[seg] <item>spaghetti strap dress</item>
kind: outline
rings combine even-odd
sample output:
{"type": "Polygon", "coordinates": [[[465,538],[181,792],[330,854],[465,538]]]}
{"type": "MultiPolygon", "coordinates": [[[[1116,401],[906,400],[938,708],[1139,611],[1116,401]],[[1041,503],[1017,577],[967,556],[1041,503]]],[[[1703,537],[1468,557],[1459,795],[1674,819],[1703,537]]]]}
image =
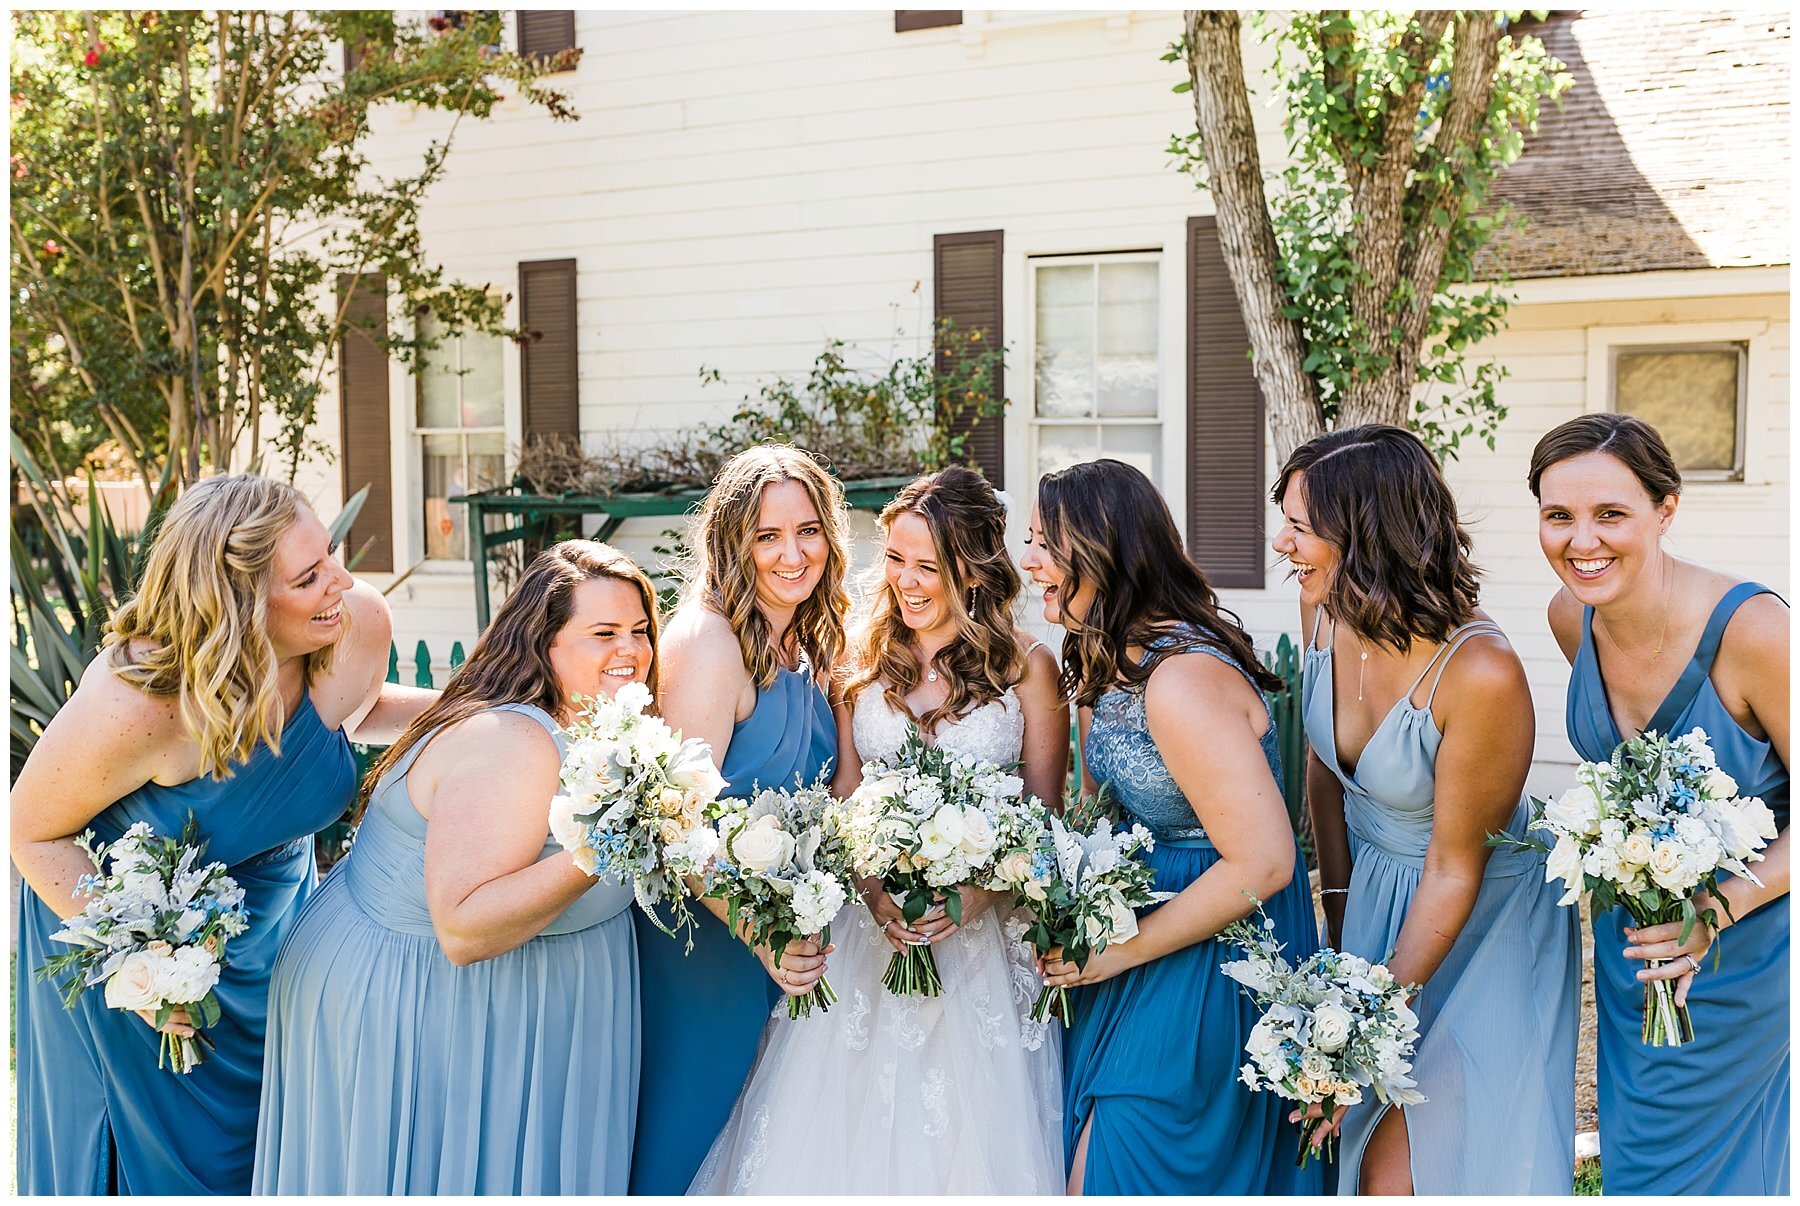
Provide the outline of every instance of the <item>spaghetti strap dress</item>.
{"type": "Polygon", "coordinates": [[[246,896],[250,928],[232,941],[216,991],[223,1017],[207,1032],[216,1047],[193,1072],[180,1076],[158,1068],[159,1036],[134,1014],[107,1008],[98,988],[84,993],[73,1010],[64,1010],[56,985],[34,976],[47,957],[69,948],[48,938],[62,922],[29,885],[21,882],[16,972],[17,1188],[21,1194],[244,1194],[250,1191],[269,978],[277,950],[317,883],[312,835],[341,816],[354,797],[354,761],[343,732],[326,727],[308,695],[282,729],[280,756],[264,743],[222,781],[203,776],[174,786],[147,783],[104,809],[90,824],[99,841],[115,841],[132,823],[145,822],[160,836],[177,836],[191,811],[207,844],[205,859],[224,862],[246,896]]]}
{"type": "MultiPolygon", "coordinates": [[[[270,1023],[253,1191],[259,1194],[618,1194],[625,1189],[635,1112],[638,1029],[634,932],[625,913],[633,898],[629,886],[601,879],[534,938],[503,954],[460,967],[450,962],[437,941],[425,895],[425,844],[429,823],[413,806],[407,779],[430,734],[387,771],[374,790],[350,852],[329,874],[283,944],[270,984],[270,1023]]],[[[554,719],[535,705],[511,704],[492,709],[530,716],[564,745],[554,719]]],[[[539,859],[569,857],[552,838],[539,859]]]]}
{"type": "MultiPolygon", "coordinates": [[[[782,995],[752,951],[698,902],[692,952],[684,954],[686,937],[671,938],[634,910],[638,939],[643,1017],[643,1071],[630,1180],[632,1195],[684,1195],[727,1119],[755,1060],[763,1028],[782,995]]],[[[828,769],[836,753],[836,724],[825,694],[804,657],[796,670],[779,667],[771,687],[759,691],[753,712],[735,725],[720,767],[728,796],[743,798],[762,788],[810,784],[828,769]]]]}
{"type": "MultiPolygon", "coordinates": [[[[1315,1195],[1324,1191],[1324,1170],[1316,1160],[1303,1170],[1296,1168],[1300,1129],[1285,1119],[1292,1106],[1270,1093],[1252,1092],[1238,1078],[1246,1040],[1259,1015],[1254,1002],[1219,968],[1236,953],[1218,938],[1208,938],[1073,994],[1074,1019],[1065,1041],[1065,1159],[1071,1166],[1083,1128],[1090,1125],[1083,1180],[1084,1195],[1315,1195]]],[[[1083,752],[1090,771],[1132,819],[1151,829],[1156,847],[1147,856],[1157,890],[1179,892],[1200,878],[1220,857],[1150,737],[1142,688],[1108,690],[1095,703],[1083,752]]],[[[1293,881],[1264,904],[1289,957],[1301,960],[1319,948],[1306,867],[1297,849],[1293,881]]],[[[1198,626],[1185,625],[1150,644],[1143,661],[1189,652],[1211,655],[1250,676],[1198,626]]],[[[1276,783],[1283,777],[1272,719],[1260,743],[1276,783]]]]}
{"type": "MultiPolygon", "coordinates": [[[[1412,1003],[1421,1028],[1412,1073],[1427,1101],[1404,1108],[1415,1194],[1568,1194],[1573,1181],[1574,1087],[1580,976],[1579,920],[1575,909],[1558,907],[1561,886],[1546,883],[1542,853],[1494,849],[1468,919],[1442,963],[1412,1003]]],[[[1438,655],[1376,728],[1351,773],[1340,764],[1335,739],[1331,642],[1317,648],[1317,623],[1305,654],[1303,719],[1310,746],[1341,784],[1352,859],[1342,938],[1343,950],[1377,962],[1389,959],[1420,884],[1434,819],[1435,763],[1442,737],[1430,709],[1447,663],[1469,637],[1500,631],[1490,621],[1476,620],[1454,630],[1438,655]],[[1436,674],[1422,708],[1411,701],[1435,666],[1436,674]]],[[[1345,1115],[1339,1158],[1339,1194],[1357,1194],[1364,1147],[1387,1109],[1372,1093],[1345,1115]]],[[[1521,837],[1529,816],[1528,800],[1522,796],[1506,830],[1521,837]]]]}
{"type": "MultiPolygon", "coordinates": [[[[1594,919],[1598,1098],[1603,1193],[1612,1194],[1787,1194],[1789,1187],[1789,900],[1784,896],[1743,917],[1717,936],[1718,967],[1709,954],[1686,997],[1697,1038],[1678,1048],[1652,1048],[1641,1043],[1642,983],[1634,979],[1643,962],[1623,957],[1628,913],[1618,908],[1594,919]]],[[[1722,703],[1709,677],[1726,627],[1743,602],[1770,589],[1748,581],[1733,586],[1715,606],[1692,660],[1646,727],[1672,737],[1700,728],[1708,735],[1719,767],[1737,781],[1741,795],[1762,797],[1784,832],[1789,822],[1789,772],[1770,743],[1745,732],[1722,703]]],[[[1593,644],[1592,609],[1584,609],[1581,639],[1565,700],[1568,737],[1583,760],[1607,760],[1621,741],[1593,644]]]]}

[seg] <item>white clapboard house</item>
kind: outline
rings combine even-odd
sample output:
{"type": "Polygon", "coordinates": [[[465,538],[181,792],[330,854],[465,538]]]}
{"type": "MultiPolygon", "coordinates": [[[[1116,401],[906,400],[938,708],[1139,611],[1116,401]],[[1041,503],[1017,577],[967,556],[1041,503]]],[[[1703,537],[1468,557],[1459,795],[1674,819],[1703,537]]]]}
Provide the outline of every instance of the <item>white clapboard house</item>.
{"type": "MultiPolygon", "coordinates": [[[[390,596],[402,651],[425,639],[439,660],[476,632],[465,518],[448,496],[502,479],[527,434],[566,431],[594,441],[722,419],[760,381],[803,374],[828,337],[851,341],[867,358],[919,350],[936,315],[983,327],[1008,348],[1010,412],[977,441],[985,471],[1021,504],[1042,470],[1104,453],[1138,463],[1159,482],[1193,549],[1261,643],[1298,629],[1294,592],[1266,544],[1278,521],[1266,498],[1274,460],[1206,194],[1173,169],[1165,146],[1194,120],[1178,67],[1159,58],[1182,28],[1178,11],[863,11],[839,12],[517,12],[505,34],[534,52],[581,46],[579,66],[557,79],[582,116],[565,124],[516,101],[458,129],[447,177],[423,203],[425,247],[456,276],[510,295],[513,320],[542,336],[524,347],[493,337],[463,337],[417,376],[353,338],[319,414],[320,435],[342,451],[303,480],[326,509],[366,482],[374,486],[355,538],[374,541],[358,571],[380,586],[411,570],[390,596]],[[701,386],[701,366],[720,370],[729,386],[701,386]]],[[[1508,369],[1497,451],[1473,445],[1450,468],[1486,574],[1484,601],[1524,655],[1539,705],[1538,780],[1548,786],[1572,758],[1560,718],[1567,672],[1543,622],[1554,579],[1538,550],[1525,470],[1530,448],[1548,427],[1586,410],[1630,410],[1663,426],[1690,475],[1672,547],[1787,591],[1789,526],[1788,287],[1788,15],[1557,11],[1534,25],[1575,79],[1501,189],[1534,223],[1505,254],[1518,294],[1508,329],[1481,349],[1508,369]]],[[[448,125],[444,116],[392,105],[377,120],[375,163],[400,172],[448,125]]],[[[644,557],[670,520],[634,520],[617,540],[644,557]]],[[[1260,106],[1266,164],[1278,164],[1282,144],[1273,112],[1260,106]]],[[[1247,46],[1251,77],[1269,70],[1266,51],[1247,46]]]]}

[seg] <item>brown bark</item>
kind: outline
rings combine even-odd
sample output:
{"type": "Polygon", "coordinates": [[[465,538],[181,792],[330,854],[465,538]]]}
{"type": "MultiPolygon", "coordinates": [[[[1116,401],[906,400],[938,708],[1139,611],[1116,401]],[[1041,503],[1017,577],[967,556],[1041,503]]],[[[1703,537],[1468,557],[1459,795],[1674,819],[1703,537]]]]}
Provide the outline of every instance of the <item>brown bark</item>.
{"type": "Polygon", "coordinates": [[[1201,147],[1215,204],[1221,248],[1249,336],[1256,379],[1263,394],[1278,458],[1285,460],[1294,449],[1324,431],[1316,382],[1303,369],[1307,349],[1298,322],[1283,315],[1284,295],[1272,272],[1278,252],[1268,209],[1259,154],[1243,71],[1239,16],[1232,10],[1189,10],[1185,15],[1190,75],[1201,147]]]}

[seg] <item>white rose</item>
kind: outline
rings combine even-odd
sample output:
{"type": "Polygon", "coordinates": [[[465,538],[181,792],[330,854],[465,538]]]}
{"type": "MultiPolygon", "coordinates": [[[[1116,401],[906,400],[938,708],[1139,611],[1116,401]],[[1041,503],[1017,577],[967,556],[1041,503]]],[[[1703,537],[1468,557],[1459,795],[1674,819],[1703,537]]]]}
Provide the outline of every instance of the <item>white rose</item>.
{"type": "Polygon", "coordinates": [[[1348,1041],[1352,1033],[1355,1021],[1354,1016],[1340,1005],[1327,1003],[1318,1007],[1313,1016],[1312,1038],[1314,1043],[1321,1051],[1332,1053],[1341,1049],[1348,1041]]]}
{"type": "Polygon", "coordinates": [[[1246,1042],[1246,1051],[1254,1057],[1264,1057],[1278,1050],[1282,1041],[1282,1036],[1266,1017],[1255,1024],[1246,1042]]]}
{"type": "Polygon", "coordinates": [[[993,849],[996,839],[996,835],[991,822],[987,816],[976,808],[964,811],[961,817],[963,831],[958,843],[963,851],[974,859],[984,859],[993,849]]]}
{"type": "Polygon", "coordinates": [[[596,876],[598,871],[598,853],[593,848],[583,845],[569,851],[572,860],[579,870],[590,876],[596,876]]]}
{"type": "Polygon", "coordinates": [[[1023,886],[1023,891],[1027,898],[1036,903],[1043,903],[1047,898],[1047,891],[1050,884],[1048,877],[1038,877],[1026,881],[1023,886]]]}
{"type": "Polygon", "coordinates": [[[1548,803],[1543,817],[1559,833],[1570,833],[1578,835],[1590,835],[1599,831],[1600,803],[1593,789],[1583,784],[1566,790],[1555,800],[1548,803]]]}
{"type": "Polygon", "coordinates": [[[126,956],[106,981],[105,1000],[109,1008],[129,1010],[153,1009],[161,1003],[156,990],[160,957],[145,951],[139,951],[126,956]]]}
{"type": "Polygon", "coordinates": [[[1138,932],[1138,923],[1135,913],[1124,901],[1120,895],[1114,893],[1109,901],[1110,925],[1111,929],[1110,942],[1123,942],[1135,937],[1138,932]]]}
{"type": "Polygon", "coordinates": [[[1013,850],[997,861],[995,869],[996,879],[1010,886],[1023,886],[1030,877],[1032,859],[1029,854],[1022,850],[1013,850]]]}
{"type": "Polygon", "coordinates": [[[572,852],[584,844],[587,828],[574,818],[580,802],[566,794],[559,794],[552,799],[549,816],[550,833],[563,849],[572,852]]]}
{"type": "Polygon", "coordinates": [[[1650,860],[1654,845],[1648,834],[1641,829],[1631,833],[1620,846],[1620,861],[1631,866],[1645,866],[1650,860]]]}
{"type": "Polygon", "coordinates": [[[1546,860],[1546,882],[1562,881],[1567,889],[1563,897],[1558,901],[1559,906],[1571,904],[1579,897],[1583,882],[1581,850],[1573,838],[1565,837],[1560,838],[1546,860]]]}
{"type": "Polygon", "coordinates": [[[1688,885],[1684,882],[1687,877],[1681,850],[1672,842],[1663,842],[1656,845],[1647,865],[1653,882],[1666,889],[1678,889],[1688,885]]]}
{"type": "Polygon", "coordinates": [[[777,818],[771,815],[764,815],[747,824],[733,837],[729,850],[730,857],[748,872],[761,875],[784,865],[792,859],[796,846],[795,839],[780,828],[777,818]]]}
{"type": "Polygon", "coordinates": [[[1330,1078],[1332,1070],[1330,1059],[1320,1050],[1308,1050],[1301,1056],[1300,1067],[1303,1074],[1316,1080],[1322,1081],[1330,1078]]]}
{"type": "Polygon", "coordinates": [[[1715,767],[1706,772],[1704,789],[1711,798],[1720,800],[1729,799],[1736,796],[1739,785],[1730,775],[1715,767]]]}
{"type": "Polygon", "coordinates": [[[709,802],[717,798],[726,787],[726,782],[713,762],[709,745],[700,741],[686,742],[671,761],[667,771],[670,783],[688,798],[709,802]]]}

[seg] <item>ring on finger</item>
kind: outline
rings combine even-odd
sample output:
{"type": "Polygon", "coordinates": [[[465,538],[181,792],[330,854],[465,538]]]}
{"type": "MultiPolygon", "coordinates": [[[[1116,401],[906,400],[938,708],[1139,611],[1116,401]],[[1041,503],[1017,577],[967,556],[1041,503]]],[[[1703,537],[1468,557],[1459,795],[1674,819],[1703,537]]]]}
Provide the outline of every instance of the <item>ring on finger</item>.
{"type": "Polygon", "coordinates": [[[1689,964],[1692,974],[1698,974],[1702,969],[1700,962],[1691,954],[1685,954],[1684,956],[1689,964]]]}

